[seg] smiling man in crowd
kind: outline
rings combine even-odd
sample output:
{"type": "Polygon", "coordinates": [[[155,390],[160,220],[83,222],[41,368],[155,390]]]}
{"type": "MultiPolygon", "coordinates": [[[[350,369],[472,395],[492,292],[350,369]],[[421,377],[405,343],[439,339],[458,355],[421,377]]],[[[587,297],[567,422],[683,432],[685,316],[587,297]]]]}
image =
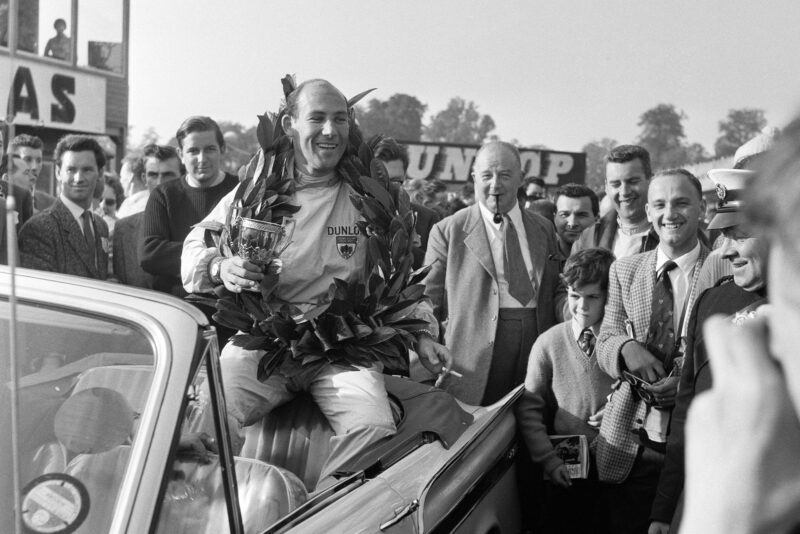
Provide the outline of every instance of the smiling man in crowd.
{"type": "Polygon", "coordinates": [[[644,147],[633,145],[621,145],[612,149],[606,157],[606,191],[614,207],[614,211],[610,212],[601,220],[596,232],[597,239],[596,245],[612,251],[617,259],[653,249],[658,245],[658,236],[647,218],[645,207],[650,180],[652,173],[649,153],[644,147]]]}
{"type": "MultiPolygon", "coordinates": [[[[179,296],[185,296],[180,277],[183,242],[194,224],[202,220],[226,194],[236,187],[239,178],[221,169],[221,159],[225,149],[225,142],[219,126],[210,117],[194,116],[185,120],[176,133],[181,160],[186,169],[186,175],[180,179],[168,181],[154,188],[149,195],[143,218],[143,239],[139,254],[141,266],[145,271],[153,276],[153,289],[179,296]]],[[[147,157],[146,162],[158,158],[147,157]]]]}
{"type": "Polygon", "coordinates": [[[100,279],[106,279],[108,275],[108,228],[102,218],[91,211],[92,199],[98,180],[102,179],[106,156],[101,146],[91,136],[69,135],[60,140],[56,147],[54,155],[57,178],[61,186],[61,195],[51,207],[33,216],[21,229],[19,239],[22,266],[30,268],[100,279]]]}
{"type": "Polygon", "coordinates": [[[666,436],[683,360],[683,351],[680,341],[685,331],[685,314],[692,309],[700,268],[709,250],[699,242],[697,232],[700,219],[705,210],[700,182],[685,169],[671,169],[656,174],[649,183],[646,214],[661,239],[655,250],[620,258],[612,265],[609,276],[609,291],[605,314],[597,345],[598,363],[607,374],[620,381],[607,404],[598,439],[597,462],[599,479],[608,484],[611,531],[617,533],[640,533],[648,531],[650,512],[666,450],[666,436]]]}

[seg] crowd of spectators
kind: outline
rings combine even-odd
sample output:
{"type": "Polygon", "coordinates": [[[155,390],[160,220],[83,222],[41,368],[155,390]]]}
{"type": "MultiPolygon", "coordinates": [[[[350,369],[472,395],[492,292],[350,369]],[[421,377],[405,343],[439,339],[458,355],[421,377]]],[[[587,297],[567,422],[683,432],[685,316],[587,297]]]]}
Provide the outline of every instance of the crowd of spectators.
{"type": "MultiPolygon", "coordinates": [[[[714,197],[704,194],[700,179],[685,169],[652,169],[648,151],[637,145],[612,147],[606,158],[606,186],[601,195],[582,184],[548,184],[538,177],[524,178],[518,150],[511,144],[495,141],[482,145],[475,158],[470,183],[455,192],[438,180],[408,179],[406,149],[391,138],[376,137],[368,142],[376,158],[384,163],[391,181],[405,188],[416,214],[414,267],[432,266],[424,282],[429,300],[416,311],[429,325],[411,357],[411,378],[432,381],[465,403],[490,406],[522,383],[525,387],[516,408],[523,447],[520,498],[527,508],[526,529],[547,532],[675,533],[685,516],[689,531],[718,532],[729,510],[703,493],[704,484],[720,487],[690,471],[713,452],[693,452],[691,429],[700,427],[690,408],[703,391],[715,391],[711,376],[727,364],[721,350],[709,344],[721,335],[762,337],[765,320],[787,329],[787,317],[766,316],[768,267],[786,280],[797,273],[786,244],[780,257],[769,247],[771,231],[789,244],[794,237],[776,218],[791,216],[790,210],[768,215],[763,195],[755,211],[746,192],[762,179],[777,133],[770,132],[741,147],[733,168],[709,171],[714,197]],[[574,478],[548,438],[555,435],[585,435],[590,446],[588,478],[574,478]],[[715,313],[727,317],[707,330],[702,325],[715,313]],[[709,520],[697,503],[704,503],[714,512],[709,520]],[[612,208],[601,213],[602,195],[612,208]]],[[[53,153],[57,197],[38,190],[44,144],[35,136],[19,135],[10,141],[1,161],[2,195],[16,197],[21,266],[125,283],[183,297],[189,292],[209,293],[217,283],[237,292],[252,290],[268,273],[278,277],[277,294],[299,307],[323,299],[334,272],[343,278],[358,276],[362,251],[345,256],[334,241],[324,241],[325,227],[351,228],[357,216],[335,171],[348,136],[346,99],[329,82],[314,80],[300,85],[287,100],[284,129],[295,141],[295,167],[287,171],[300,186],[294,194],[303,201],[296,223],[301,227],[282,262],[275,262],[270,273],[242,258],[221,258],[204,234],[208,221],[224,222],[241,181],[220,167],[226,139],[210,117],[191,116],[177,129],[177,148],[153,144],[124,158],[119,175],[106,167],[106,153],[92,137],[69,135],[60,140],[53,153]],[[307,120],[303,113],[315,106],[319,121],[307,120]]],[[[346,372],[331,365],[323,373],[326,380],[346,378],[341,388],[362,393],[352,401],[373,407],[356,418],[344,416],[333,398],[321,393],[315,396],[337,432],[329,473],[362,446],[394,432],[377,366],[346,372]]],[[[228,344],[221,356],[235,433],[288,398],[295,387],[317,387],[304,377],[254,383],[257,354],[228,344]]],[[[786,178],[797,165],[791,145],[782,149],[783,167],[771,167],[771,179],[783,182],[795,199],[799,186],[786,178]]],[[[763,513],[738,532],[754,532],[779,520],[763,513]]],[[[712,398],[718,407],[736,386],[726,370],[723,391],[712,398]]],[[[708,458],[707,474],[726,480],[719,463],[708,458]]],[[[784,531],[794,524],[785,510],[779,521],[784,531]]],[[[755,507],[760,501],[739,491],[738,498],[755,507]]],[[[728,419],[717,416],[718,429],[730,430],[728,419]]],[[[797,399],[794,378],[784,395],[797,399]]],[[[727,444],[705,430],[707,443],[727,444]]],[[[713,418],[711,399],[699,411],[713,418]]],[[[796,127],[789,126],[786,136],[797,142],[796,127]]],[[[783,306],[797,316],[796,300],[783,306]]],[[[756,469],[763,492],[771,488],[756,469]]],[[[55,58],[63,45],[48,46],[55,58]]],[[[763,371],[782,378],[779,368],[763,371]]],[[[793,370],[792,359],[780,361],[793,370]]]]}

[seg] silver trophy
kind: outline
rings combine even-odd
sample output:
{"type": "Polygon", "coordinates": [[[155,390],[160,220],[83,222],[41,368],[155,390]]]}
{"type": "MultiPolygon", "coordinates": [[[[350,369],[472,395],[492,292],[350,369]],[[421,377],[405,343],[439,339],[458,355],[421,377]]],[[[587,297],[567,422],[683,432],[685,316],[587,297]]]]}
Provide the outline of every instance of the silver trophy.
{"type": "Polygon", "coordinates": [[[253,263],[264,265],[280,255],[291,242],[295,226],[295,220],[291,218],[284,218],[284,225],[247,218],[241,218],[237,240],[239,256],[253,263]]]}

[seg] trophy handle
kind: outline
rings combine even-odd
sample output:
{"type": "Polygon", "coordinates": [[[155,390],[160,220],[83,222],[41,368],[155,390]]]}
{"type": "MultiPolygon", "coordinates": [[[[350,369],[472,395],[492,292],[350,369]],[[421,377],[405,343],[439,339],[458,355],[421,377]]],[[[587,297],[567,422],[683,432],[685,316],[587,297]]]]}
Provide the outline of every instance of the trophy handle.
{"type": "Polygon", "coordinates": [[[277,251],[276,255],[278,256],[291,244],[291,240],[296,226],[296,220],[291,217],[284,217],[282,226],[280,243],[276,246],[277,251]]]}

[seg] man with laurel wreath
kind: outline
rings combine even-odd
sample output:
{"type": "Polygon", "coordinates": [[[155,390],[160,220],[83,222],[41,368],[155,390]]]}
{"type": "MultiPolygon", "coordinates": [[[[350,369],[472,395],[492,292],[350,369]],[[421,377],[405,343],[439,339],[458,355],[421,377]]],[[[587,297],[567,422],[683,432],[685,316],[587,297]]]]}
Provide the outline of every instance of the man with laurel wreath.
{"type": "MultiPolygon", "coordinates": [[[[342,178],[340,163],[346,152],[354,124],[351,105],[338,89],[326,80],[309,80],[287,91],[285,78],[286,108],[278,118],[280,126],[291,141],[291,152],[284,161],[284,172],[292,181],[291,202],[300,208],[293,214],[294,228],[292,240],[284,251],[265,269],[236,255],[226,257],[216,248],[207,246],[204,227],[209,223],[224,223],[236,197],[236,189],[222,200],[199,227],[194,229],[185,240],[182,258],[182,277],[185,289],[191,293],[209,293],[221,282],[228,291],[241,295],[262,290],[265,277],[273,277],[272,301],[287,303],[304,314],[330,297],[331,283],[356,281],[364,271],[369,239],[356,223],[364,218],[350,197],[353,193],[352,185],[342,178]]],[[[331,474],[368,445],[396,431],[383,379],[383,366],[378,360],[365,365],[337,365],[330,363],[302,367],[279,362],[266,378],[258,370],[266,350],[248,350],[229,341],[222,351],[221,362],[229,419],[231,423],[234,454],[241,450],[244,438],[243,427],[254,424],[274,408],[292,399],[298,391],[308,390],[337,434],[331,439],[331,453],[322,471],[321,479],[331,474]]],[[[433,372],[441,372],[451,360],[448,350],[435,341],[438,337],[438,325],[429,302],[423,297],[415,308],[414,317],[426,321],[426,327],[416,331],[414,347],[423,363],[433,372]]]]}

